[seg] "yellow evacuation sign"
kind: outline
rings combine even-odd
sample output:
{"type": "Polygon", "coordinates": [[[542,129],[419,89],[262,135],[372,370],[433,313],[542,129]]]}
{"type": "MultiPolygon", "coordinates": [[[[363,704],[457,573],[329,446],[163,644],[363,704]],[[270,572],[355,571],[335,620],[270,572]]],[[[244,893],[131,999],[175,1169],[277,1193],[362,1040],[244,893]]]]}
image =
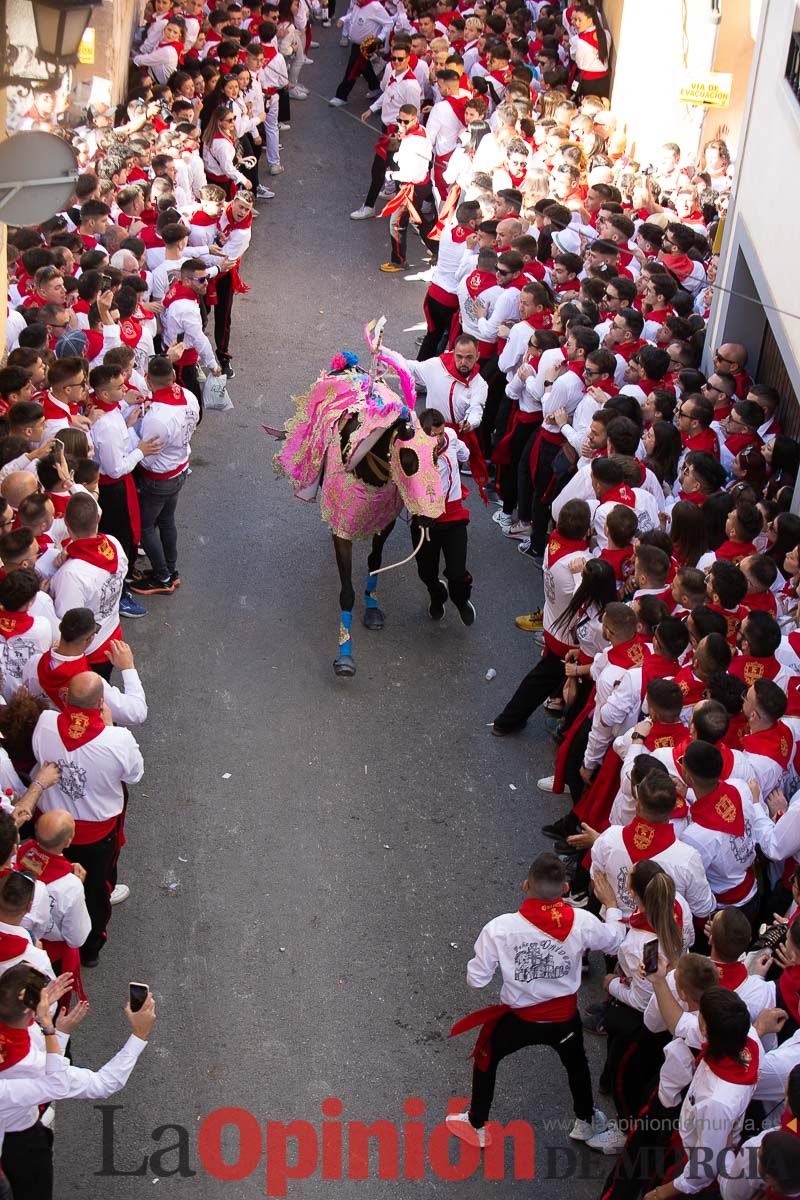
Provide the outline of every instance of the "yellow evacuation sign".
{"type": "Polygon", "coordinates": [[[729,107],[732,84],[732,73],[710,72],[702,75],[685,74],[680,85],[679,99],[681,103],[721,108],[729,107]]]}

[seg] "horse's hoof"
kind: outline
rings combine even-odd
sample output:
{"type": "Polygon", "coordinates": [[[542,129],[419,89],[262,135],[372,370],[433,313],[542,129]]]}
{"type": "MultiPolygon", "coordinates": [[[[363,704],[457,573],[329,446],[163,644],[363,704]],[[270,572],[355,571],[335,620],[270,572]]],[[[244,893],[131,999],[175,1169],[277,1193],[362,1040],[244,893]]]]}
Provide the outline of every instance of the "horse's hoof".
{"type": "Polygon", "coordinates": [[[385,617],[382,611],[378,608],[365,608],[363,622],[365,627],[369,630],[380,630],[384,627],[385,621],[385,617]]]}
{"type": "Polygon", "coordinates": [[[356,672],[356,666],[352,655],[338,655],[333,664],[335,674],[339,677],[348,678],[354,676],[356,672]]]}

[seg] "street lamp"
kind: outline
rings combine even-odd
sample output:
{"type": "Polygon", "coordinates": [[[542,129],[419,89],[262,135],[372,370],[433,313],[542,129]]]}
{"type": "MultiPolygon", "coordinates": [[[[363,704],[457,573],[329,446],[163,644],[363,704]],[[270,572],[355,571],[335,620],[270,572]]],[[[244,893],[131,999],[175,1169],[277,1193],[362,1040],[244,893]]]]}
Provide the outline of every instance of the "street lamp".
{"type": "Polygon", "coordinates": [[[58,86],[64,68],[77,64],[79,46],[92,14],[93,8],[101,4],[103,0],[30,0],[36,35],[35,62],[47,65],[46,77],[42,78],[33,68],[31,62],[19,69],[18,46],[9,36],[7,25],[7,1],[0,0],[0,88],[15,86],[27,88],[32,84],[58,86]]]}
{"type": "Polygon", "coordinates": [[[32,0],[33,11],[38,44],[38,57],[42,60],[62,66],[75,65],[78,61],[78,49],[91,17],[92,11],[98,1],[84,2],[77,0],[32,0]]]}

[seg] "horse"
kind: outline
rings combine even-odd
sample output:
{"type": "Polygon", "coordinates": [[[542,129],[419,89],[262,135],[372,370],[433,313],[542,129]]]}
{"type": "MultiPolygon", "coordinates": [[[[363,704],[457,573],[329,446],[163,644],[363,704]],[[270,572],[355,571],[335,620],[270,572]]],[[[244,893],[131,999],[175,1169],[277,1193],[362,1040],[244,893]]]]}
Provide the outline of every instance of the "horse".
{"type": "Polygon", "coordinates": [[[434,455],[436,442],[423,431],[414,412],[414,386],[411,378],[398,370],[403,396],[396,395],[376,374],[379,344],[370,343],[374,360],[369,372],[359,367],[355,354],[338,354],[305,395],[294,398],[296,410],[283,431],[284,446],[273,459],[275,470],[290,479],[296,497],[310,503],[320,496],[321,516],[331,531],[340,582],[339,652],[333,664],[335,675],[346,679],[356,674],[352,634],[352,615],[355,599],[352,575],[354,540],[372,539],[365,585],[364,626],[372,631],[383,629],[386,616],[377,603],[377,576],[380,572],[384,546],[404,505],[423,528],[444,512],[444,497],[434,455]]]}

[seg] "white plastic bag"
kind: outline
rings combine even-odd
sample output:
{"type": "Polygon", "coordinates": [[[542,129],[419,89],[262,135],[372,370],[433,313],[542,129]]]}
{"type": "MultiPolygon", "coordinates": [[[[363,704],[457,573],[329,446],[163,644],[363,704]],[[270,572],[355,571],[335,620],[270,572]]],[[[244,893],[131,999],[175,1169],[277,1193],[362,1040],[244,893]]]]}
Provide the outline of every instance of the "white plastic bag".
{"type": "Polygon", "coordinates": [[[223,374],[219,376],[208,374],[203,387],[203,406],[205,411],[220,411],[224,412],[233,409],[233,404],[227,389],[227,377],[223,374]]]}

